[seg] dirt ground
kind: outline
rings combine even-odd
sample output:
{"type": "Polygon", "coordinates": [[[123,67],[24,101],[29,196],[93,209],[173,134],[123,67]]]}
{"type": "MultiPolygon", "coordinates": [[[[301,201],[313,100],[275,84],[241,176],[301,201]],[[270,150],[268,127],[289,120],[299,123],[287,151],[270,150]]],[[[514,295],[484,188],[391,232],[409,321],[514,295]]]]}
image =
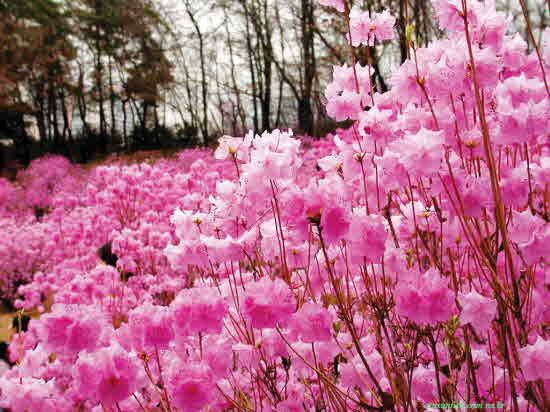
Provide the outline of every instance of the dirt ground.
{"type": "MultiPolygon", "coordinates": [[[[12,329],[13,319],[17,317],[18,313],[17,311],[11,311],[6,308],[1,302],[0,305],[0,342],[4,342],[9,343],[14,333],[17,333],[17,329],[13,328],[12,329]]],[[[25,311],[24,314],[28,316],[32,319],[38,319],[41,313],[34,309],[33,311],[25,311]]],[[[48,312],[50,309],[53,302],[53,296],[48,296],[46,300],[43,305],[45,307],[45,311],[48,312]]]]}
{"type": "Polygon", "coordinates": [[[16,315],[16,312],[9,312],[4,306],[0,304],[0,341],[9,343],[13,334],[13,329],[11,328],[13,319],[16,315]]]}

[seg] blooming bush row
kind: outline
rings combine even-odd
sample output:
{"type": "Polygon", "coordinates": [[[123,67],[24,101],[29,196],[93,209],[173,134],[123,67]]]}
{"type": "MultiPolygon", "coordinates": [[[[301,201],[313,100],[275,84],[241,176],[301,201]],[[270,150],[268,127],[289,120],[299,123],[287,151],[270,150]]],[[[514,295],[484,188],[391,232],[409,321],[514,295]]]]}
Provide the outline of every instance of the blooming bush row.
{"type": "MultiPolygon", "coordinates": [[[[14,305],[25,310],[42,304],[45,295],[53,295],[54,306],[11,341],[10,357],[17,365],[0,377],[0,405],[15,411],[401,411],[429,409],[431,403],[504,404],[513,411],[548,410],[550,381],[549,300],[550,185],[549,44],[528,54],[525,42],[517,35],[507,34],[507,20],[490,2],[439,0],[434,5],[446,37],[420,49],[408,29],[410,58],[392,75],[390,92],[376,93],[369,68],[356,64],[336,68],[327,92],[327,112],[337,120],[354,119],[353,127],[306,146],[289,131],[221,138],[214,154],[203,151],[184,151],[179,159],[139,165],[98,167],[86,175],[70,172],[70,182],[39,196],[49,208],[39,221],[26,218],[30,238],[21,242],[30,246],[35,238],[44,242],[43,251],[25,259],[25,282],[14,305]]],[[[337,8],[349,22],[350,46],[372,45],[392,38],[394,20],[387,12],[371,15],[340,0],[324,0],[320,3],[337,8]]],[[[28,200],[19,209],[4,211],[5,219],[22,219],[28,200]]],[[[7,199],[19,196],[14,187],[3,190],[7,199]]],[[[11,257],[5,277],[9,277],[17,258],[11,257]]]]}

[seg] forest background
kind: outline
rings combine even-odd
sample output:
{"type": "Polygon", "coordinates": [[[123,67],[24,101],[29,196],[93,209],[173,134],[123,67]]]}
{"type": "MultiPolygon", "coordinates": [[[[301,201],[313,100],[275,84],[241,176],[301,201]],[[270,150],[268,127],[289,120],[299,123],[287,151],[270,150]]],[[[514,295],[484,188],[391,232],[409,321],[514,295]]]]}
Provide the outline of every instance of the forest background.
{"type": "MultiPolygon", "coordinates": [[[[59,153],[79,162],[86,162],[113,152],[153,149],[175,149],[208,145],[224,134],[243,135],[249,128],[256,132],[289,127],[304,135],[323,136],[339,125],[325,115],[323,91],[334,67],[350,60],[346,37],[347,28],[334,9],[322,7],[314,0],[71,0],[0,0],[0,169],[9,174],[45,153],[59,153]]],[[[389,74],[406,59],[406,23],[413,25],[420,47],[443,34],[434,23],[432,5],[426,0],[376,0],[365,3],[370,12],[379,12],[388,8],[395,16],[398,42],[362,49],[358,63],[371,65],[378,90],[387,91],[389,74]]],[[[537,37],[549,24],[547,1],[526,1],[530,21],[537,37]]],[[[499,1],[496,8],[507,12],[517,31],[526,31],[519,1],[499,1]]]]}

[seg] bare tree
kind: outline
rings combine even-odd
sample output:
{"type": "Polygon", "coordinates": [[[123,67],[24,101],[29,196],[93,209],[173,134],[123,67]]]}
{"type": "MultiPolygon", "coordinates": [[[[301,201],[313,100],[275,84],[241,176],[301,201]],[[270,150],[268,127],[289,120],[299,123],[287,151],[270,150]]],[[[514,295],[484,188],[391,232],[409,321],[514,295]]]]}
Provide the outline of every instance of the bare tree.
{"type": "Polygon", "coordinates": [[[199,50],[200,62],[201,80],[202,102],[202,121],[201,125],[203,140],[205,143],[208,139],[208,84],[206,71],[205,54],[205,41],[204,36],[196,17],[197,11],[192,8],[190,0],[185,0],[185,6],[187,15],[192,23],[199,41],[199,50]]]}

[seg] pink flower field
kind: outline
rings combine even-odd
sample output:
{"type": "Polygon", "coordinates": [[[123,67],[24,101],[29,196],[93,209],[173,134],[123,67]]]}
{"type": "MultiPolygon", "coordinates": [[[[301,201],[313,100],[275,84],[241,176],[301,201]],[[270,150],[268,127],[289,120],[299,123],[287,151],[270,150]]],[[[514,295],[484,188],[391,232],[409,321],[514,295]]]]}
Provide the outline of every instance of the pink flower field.
{"type": "MultiPolygon", "coordinates": [[[[0,373],[0,407],[13,412],[86,411],[98,412],[329,411],[418,411],[442,409],[442,403],[455,410],[501,408],[512,411],[550,411],[550,387],[550,29],[543,33],[543,44],[528,53],[525,39],[508,31],[508,22],[487,0],[435,0],[434,7],[446,37],[419,48],[412,27],[408,32],[410,58],[392,74],[390,91],[379,94],[371,80],[371,68],[354,61],[335,69],[326,93],[326,110],[336,121],[351,120],[353,125],[318,140],[281,129],[238,137],[220,136],[216,150],[184,150],[173,157],[132,164],[113,161],[85,169],[54,155],[36,159],[11,182],[0,178],[0,299],[16,313],[15,330],[7,349],[11,367],[0,373]],[[23,329],[18,321],[30,313],[37,313],[23,329]]],[[[348,23],[350,47],[363,47],[393,40],[395,20],[388,11],[370,14],[341,0],[319,0],[322,5],[336,8],[348,23]]]]}

